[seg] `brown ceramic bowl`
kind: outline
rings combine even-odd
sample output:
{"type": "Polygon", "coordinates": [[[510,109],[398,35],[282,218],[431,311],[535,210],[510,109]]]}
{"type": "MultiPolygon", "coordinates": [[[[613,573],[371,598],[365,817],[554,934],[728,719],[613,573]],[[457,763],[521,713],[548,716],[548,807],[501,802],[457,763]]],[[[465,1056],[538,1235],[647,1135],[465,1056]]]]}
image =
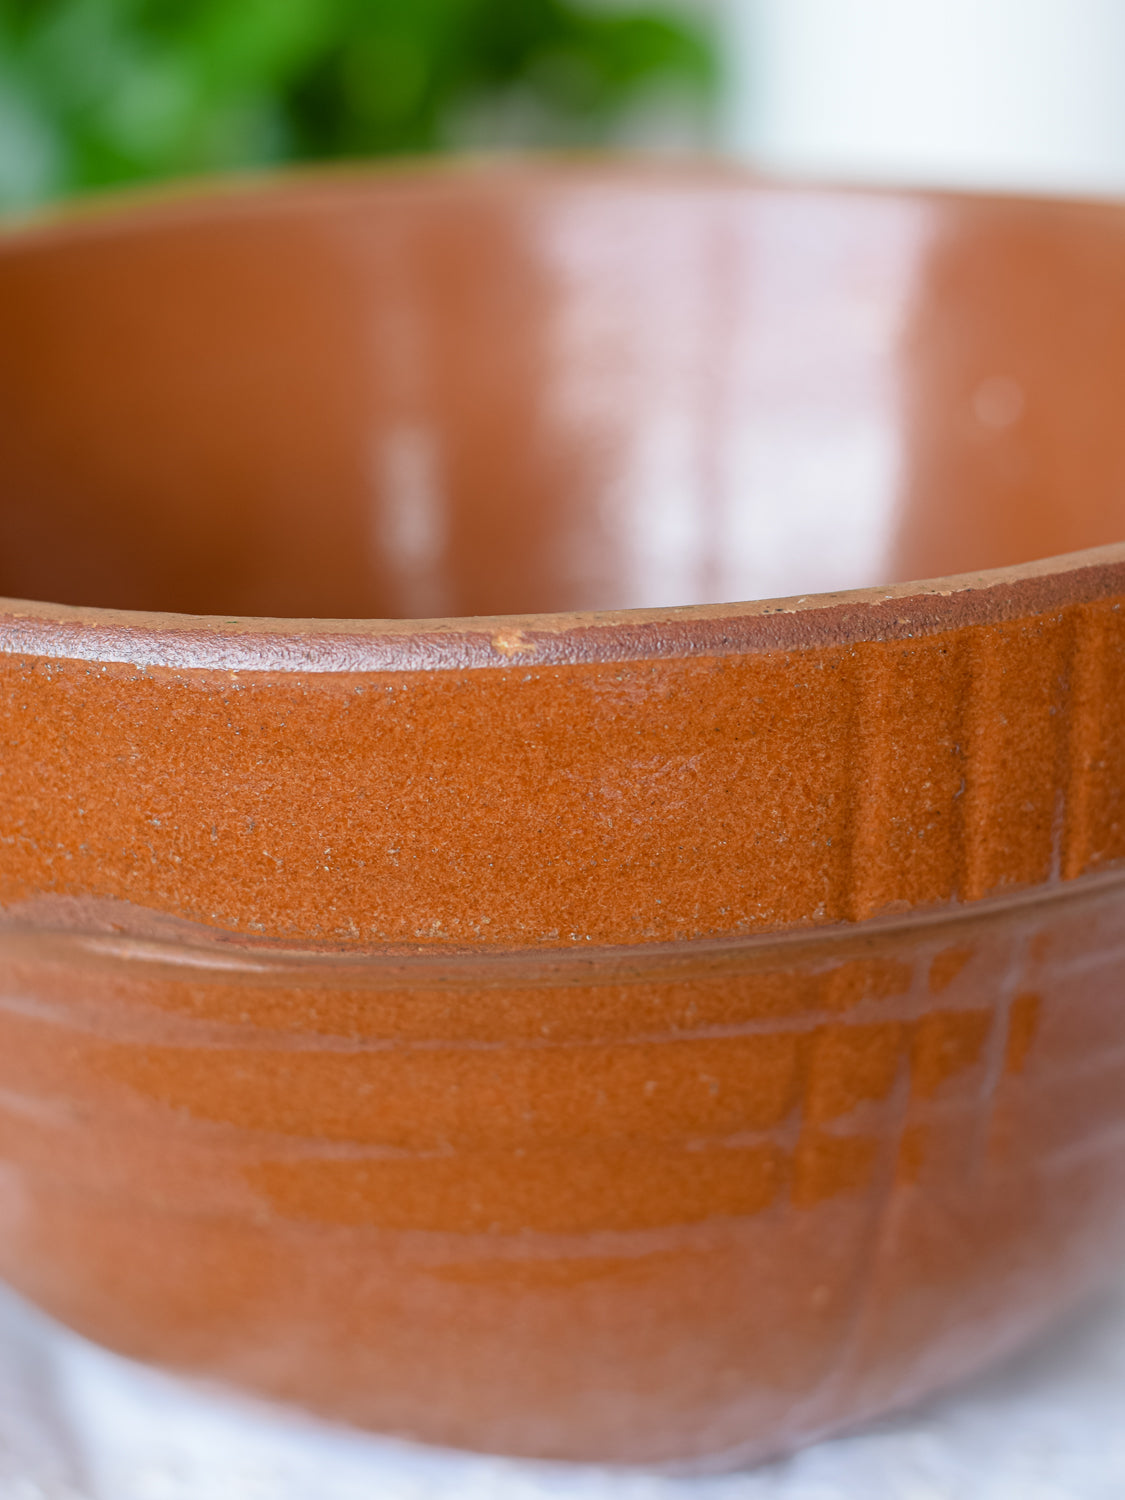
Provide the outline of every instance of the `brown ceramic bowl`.
{"type": "Polygon", "coordinates": [[[778,187],[719,170],[560,166],[331,176],[126,206],[9,233],[0,244],[1,661],[0,1272],[81,1332],[136,1356],[262,1390],[342,1419],[431,1441],[570,1458],[714,1466],[759,1457],[916,1397],[1009,1349],[1095,1283],[1122,1252],[1125,1203],[1125,546],[1125,208],[1106,205],[778,187]]]}

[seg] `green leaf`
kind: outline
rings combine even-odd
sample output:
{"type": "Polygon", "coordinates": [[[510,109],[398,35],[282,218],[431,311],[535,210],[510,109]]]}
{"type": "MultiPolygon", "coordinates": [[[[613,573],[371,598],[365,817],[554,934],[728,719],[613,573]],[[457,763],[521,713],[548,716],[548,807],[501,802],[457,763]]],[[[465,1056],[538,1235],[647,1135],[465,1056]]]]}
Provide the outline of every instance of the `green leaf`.
{"type": "Polygon", "coordinates": [[[574,0],[0,0],[0,206],[105,184],[261,164],[282,159],[430,151],[453,145],[457,121],[474,105],[511,96],[530,101],[549,138],[606,140],[630,102],[656,84],[673,85],[706,102],[717,82],[714,47],[700,26],[669,10],[643,6],[609,10],[574,0]]]}

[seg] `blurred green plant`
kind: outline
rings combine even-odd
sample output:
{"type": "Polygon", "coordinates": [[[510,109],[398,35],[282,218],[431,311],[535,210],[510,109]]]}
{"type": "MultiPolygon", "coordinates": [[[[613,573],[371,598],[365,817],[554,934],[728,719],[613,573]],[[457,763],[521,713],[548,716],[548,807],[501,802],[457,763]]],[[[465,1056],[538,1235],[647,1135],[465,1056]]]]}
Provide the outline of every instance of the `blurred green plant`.
{"type": "Polygon", "coordinates": [[[703,104],[715,87],[715,57],[705,30],[672,11],[565,0],[0,0],[0,205],[11,206],[102,185],[294,160],[436,151],[456,144],[473,112],[517,118],[517,132],[539,144],[592,144],[606,139],[629,106],[655,87],[673,88],[703,104]]]}

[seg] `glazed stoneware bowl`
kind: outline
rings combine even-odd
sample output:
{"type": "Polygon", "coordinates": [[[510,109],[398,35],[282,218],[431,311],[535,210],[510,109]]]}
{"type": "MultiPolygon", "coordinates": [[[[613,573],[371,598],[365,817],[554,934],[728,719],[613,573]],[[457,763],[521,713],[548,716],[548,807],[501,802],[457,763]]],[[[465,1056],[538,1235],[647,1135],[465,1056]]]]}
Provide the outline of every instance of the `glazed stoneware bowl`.
{"type": "Polygon", "coordinates": [[[1013,1348],[1121,1264],[1125,1211],[1125,207],[786,187],[715,169],[558,165],[322,176],[120,206],[11,231],[0,242],[0,638],[0,1275],[60,1319],[118,1350],[393,1434],[518,1454],[691,1467],[748,1462],[921,1396],[1013,1348]]]}

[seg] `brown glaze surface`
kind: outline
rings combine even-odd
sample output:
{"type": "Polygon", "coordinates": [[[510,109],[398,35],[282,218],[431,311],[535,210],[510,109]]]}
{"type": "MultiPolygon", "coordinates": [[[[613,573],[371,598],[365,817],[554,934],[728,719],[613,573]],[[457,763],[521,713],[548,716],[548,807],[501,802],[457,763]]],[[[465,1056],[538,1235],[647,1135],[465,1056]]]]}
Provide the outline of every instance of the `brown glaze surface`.
{"type": "Polygon", "coordinates": [[[0,241],[0,591],[0,1172],[0,1272],[60,1317],[116,1347],[425,1440],[567,1457],[713,1465],[753,1458],[917,1396],[1008,1348],[1084,1292],[1125,1247],[1125,423],[1125,208],[783,188],[715,170],[541,167],[334,177],[141,205],[17,232],[0,241]]]}

